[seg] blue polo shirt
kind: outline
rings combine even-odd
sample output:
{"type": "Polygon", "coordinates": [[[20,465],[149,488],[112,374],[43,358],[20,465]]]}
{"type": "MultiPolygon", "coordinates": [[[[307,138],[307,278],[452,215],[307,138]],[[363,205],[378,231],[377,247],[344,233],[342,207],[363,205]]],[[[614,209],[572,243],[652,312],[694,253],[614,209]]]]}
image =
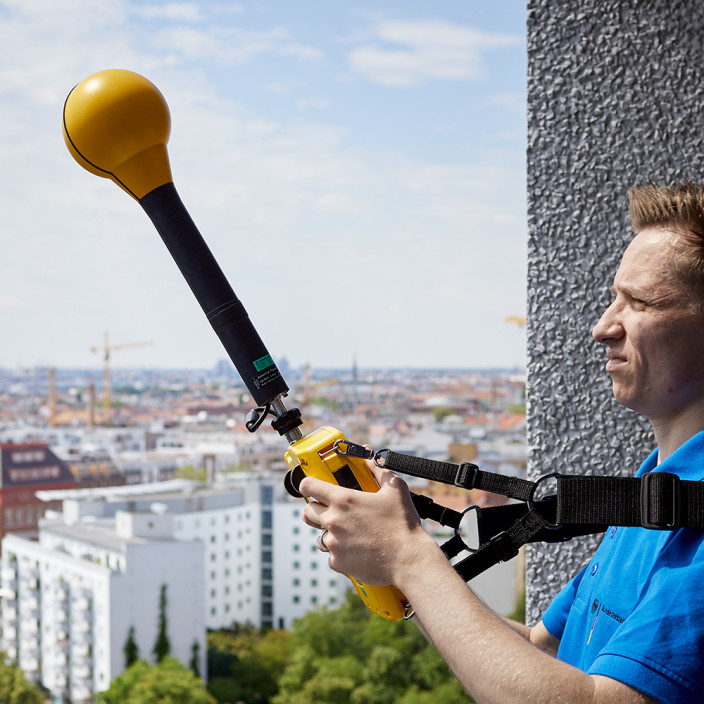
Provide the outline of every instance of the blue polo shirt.
{"type": "MultiPolygon", "coordinates": [[[[541,618],[548,631],[560,640],[558,658],[590,674],[601,675],[621,681],[665,704],[704,702],[704,532],[685,528],[674,531],[660,531],[629,527],[612,527],[606,533],[592,560],[557,596],[541,618]]],[[[702,430],[658,466],[656,450],[644,462],[636,476],[651,471],[671,472],[686,480],[702,480],[704,476],[704,434],[702,430]]]]}

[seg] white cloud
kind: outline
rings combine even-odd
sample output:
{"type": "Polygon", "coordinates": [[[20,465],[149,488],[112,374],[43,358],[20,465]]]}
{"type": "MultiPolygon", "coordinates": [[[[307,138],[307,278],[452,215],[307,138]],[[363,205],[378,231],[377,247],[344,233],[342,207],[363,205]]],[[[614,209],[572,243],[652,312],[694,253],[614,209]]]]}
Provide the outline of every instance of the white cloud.
{"type": "Polygon", "coordinates": [[[521,38],[517,36],[482,32],[472,28],[435,20],[419,20],[415,21],[385,21],[376,26],[375,33],[379,42],[358,47],[349,53],[349,59],[352,69],[374,82],[384,85],[399,87],[408,87],[424,83],[431,80],[476,80],[484,75],[482,53],[487,50],[515,46],[521,43],[521,38]]]}
{"type": "Polygon", "coordinates": [[[203,18],[200,8],[196,3],[183,3],[174,2],[161,5],[146,5],[134,3],[131,7],[131,13],[139,17],[146,19],[160,19],[172,21],[201,22],[203,18]]]}
{"type": "Polygon", "coordinates": [[[183,62],[196,61],[210,61],[220,65],[244,65],[261,55],[274,54],[293,57],[306,61],[317,61],[323,56],[322,52],[316,48],[301,45],[292,40],[291,36],[285,28],[277,27],[261,31],[244,30],[236,27],[220,27],[211,25],[196,29],[192,27],[180,26],[167,27],[150,35],[149,40],[153,48],[159,51],[167,51],[176,56],[183,62]]]}

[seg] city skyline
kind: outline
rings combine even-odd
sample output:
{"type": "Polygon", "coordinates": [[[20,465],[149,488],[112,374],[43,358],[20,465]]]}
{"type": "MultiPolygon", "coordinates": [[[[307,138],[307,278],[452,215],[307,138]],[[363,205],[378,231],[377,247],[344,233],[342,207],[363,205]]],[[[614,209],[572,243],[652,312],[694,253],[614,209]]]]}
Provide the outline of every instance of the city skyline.
{"type": "Polygon", "coordinates": [[[525,316],[525,6],[511,0],[486,6],[454,2],[430,9],[422,2],[389,2],[341,8],[314,1],[294,6],[280,2],[213,5],[204,2],[139,4],[112,0],[99,6],[80,0],[58,7],[46,0],[20,4],[0,0],[0,35],[6,60],[0,76],[4,129],[0,142],[4,164],[0,193],[5,254],[0,265],[0,317],[6,329],[0,367],[101,368],[98,348],[107,330],[114,344],[148,341],[154,344],[122,350],[111,360],[114,368],[211,368],[225,354],[144,213],[115,185],[80,170],[66,151],[60,133],[61,106],[69,90],[84,77],[104,68],[126,68],[146,75],[163,91],[173,115],[170,154],[176,187],[275,359],[288,358],[292,367],[347,368],[356,360],[360,367],[475,368],[524,366],[525,344],[522,327],[505,322],[507,316],[525,316]]]}

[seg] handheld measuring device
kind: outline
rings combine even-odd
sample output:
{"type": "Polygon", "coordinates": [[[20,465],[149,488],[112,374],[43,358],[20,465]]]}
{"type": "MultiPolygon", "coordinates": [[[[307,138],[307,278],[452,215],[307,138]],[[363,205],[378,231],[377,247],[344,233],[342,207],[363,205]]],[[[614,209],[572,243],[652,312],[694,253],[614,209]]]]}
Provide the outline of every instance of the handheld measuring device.
{"type": "MultiPolygon", "coordinates": [[[[232,361],[258,407],[248,418],[247,427],[253,433],[268,415],[273,415],[272,427],[290,443],[285,455],[289,471],[284,482],[289,492],[300,497],[296,487],[306,475],[358,490],[376,492],[379,486],[363,460],[338,452],[339,444],[348,442],[340,431],[324,426],[304,436],[301,430],[301,414],[297,408],[287,409],[284,401],[289,389],[241,303],[238,299],[181,200],[173,183],[167,148],[171,124],[168,105],[157,87],[140,74],[120,69],[110,69],[93,74],[75,86],[66,99],[63,111],[63,136],[69,151],[76,161],[91,173],[112,180],[140,204],[151,220],[232,361]]],[[[350,577],[356,591],[370,610],[389,620],[397,620],[403,617],[408,606],[406,598],[394,587],[365,585],[350,577]]]]}

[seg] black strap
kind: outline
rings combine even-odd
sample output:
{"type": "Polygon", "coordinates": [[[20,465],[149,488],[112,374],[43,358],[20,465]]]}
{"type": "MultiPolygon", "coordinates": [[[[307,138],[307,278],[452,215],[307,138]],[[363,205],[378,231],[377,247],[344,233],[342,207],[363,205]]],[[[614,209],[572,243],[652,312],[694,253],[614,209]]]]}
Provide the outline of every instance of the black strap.
{"type": "Polygon", "coordinates": [[[426,459],[389,451],[383,451],[379,454],[384,460],[384,467],[409,475],[453,485],[469,490],[474,489],[479,489],[493,493],[502,494],[508,497],[525,501],[531,497],[534,490],[533,482],[517,478],[479,470],[477,465],[467,462],[457,464],[426,459]]]}
{"type": "MultiPolygon", "coordinates": [[[[681,527],[704,529],[704,482],[682,480],[676,475],[665,472],[651,472],[637,478],[562,475],[555,472],[534,482],[481,470],[469,461],[458,464],[425,459],[384,450],[379,453],[385,467],[409,475],[454,485],[467,489],[478,489],[520,500],[524,503],[487,508],[476,508],[480,547],[466,558],[455,564],[453,568],[467,581],[494,565],[514,557],[522,545],[531,542],[560,542],[577,536],[603,532],[609,526],[632,526],[661,530],[674,530],[681,527]],[[549,476],[557,482],[556,495],[539,501],[534,498],[539,484],[549,476]]],[[[464,514],[443,507],[424,497],[412,495],[419,514],[455,528],[455,535],[442,548],[449,560],[467,548],[459,533],[459,525],[464,514]]]]}
{"type": "Polygon", "coordinates": [[[433,520],[444,526],[447,526],[457,530],[463,517],[462,513],[441,505],[435,502],[429,497],[411,492],[411,497],[420,518],[433,520]]]}
{"type": "MultiPolygon", "coordinates": [[[[563,525],[599,525],[638,526],[652,529],[673,530],[682,527],[704,529],[704,482],[682,480],[674,474],[654,471],[637,478],[550,474],[557,482],[557,505],[554,523],[563,525]]],[[[479,470],[477,466],[470,463],[456,464],[425,459],[388,451],[383,457],[385,467],[401,473],[459,486],[468,489],[474,488],[524,501],[532,504],[537,486],[542,480],[535,482],[479,470]]]]}
{"type": "Polygon", "coordinates": [[[469,581],[496,564],[510,560],[517,555],[521,546],[529,542],[547,525],[547,521],[536,511],[529,511],[508,529],[495,536],[476,551],[463,560],[454,565],[454,569],[465,581],[469,581]]]}

